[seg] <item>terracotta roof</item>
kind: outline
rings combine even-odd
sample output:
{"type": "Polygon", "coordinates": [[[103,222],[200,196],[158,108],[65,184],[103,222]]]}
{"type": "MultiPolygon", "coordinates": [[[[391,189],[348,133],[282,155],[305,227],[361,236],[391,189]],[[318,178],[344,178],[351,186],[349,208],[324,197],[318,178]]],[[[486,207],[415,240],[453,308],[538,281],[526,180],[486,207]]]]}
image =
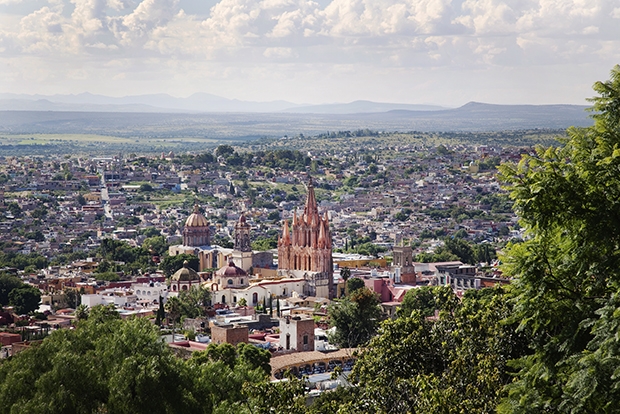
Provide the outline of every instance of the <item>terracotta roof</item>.
{"type": "Polygon", "coordinates": [[[230,261],[227,266],[225,266],[218,270],[216,274],[219,276],[247,276],[247,272],[240,268],[235,265],[233,261],[230,261]]]}
{"type": "Polygon", "coordinates": [[[298,366],[305,363],[311,365],[316,362],[327,360],[340,359],[345,359],[357,358],[352,355],[357,351],[357,348],[345,348],[332,352],[306,351],[308,352],[296,352],[284,355],[272,357],[270,361],[270,364],[272,368],[272,375],[278,371],[291,366],[298,366]]]}

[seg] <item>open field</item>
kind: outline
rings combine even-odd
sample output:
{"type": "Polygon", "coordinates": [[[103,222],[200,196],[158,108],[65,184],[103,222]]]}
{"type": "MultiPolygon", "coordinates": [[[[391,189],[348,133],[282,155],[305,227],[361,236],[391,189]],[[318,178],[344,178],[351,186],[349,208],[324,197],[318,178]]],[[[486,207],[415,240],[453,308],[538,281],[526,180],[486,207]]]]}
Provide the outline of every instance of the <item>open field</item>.
{"type": "Polygon", "coordinates": [[[198,152],[212,149],[223,143],[230,143],[230,141],[205,138],[187,137],[163,138],[140,138],[90,134],[18,134],[14,135],[0,134],[0,151],[2,155],[11,156],[64,154],[87,155],[91,156],[124,153],[146,154],[172,151],[176,152],[187,151],[198,152]]]}

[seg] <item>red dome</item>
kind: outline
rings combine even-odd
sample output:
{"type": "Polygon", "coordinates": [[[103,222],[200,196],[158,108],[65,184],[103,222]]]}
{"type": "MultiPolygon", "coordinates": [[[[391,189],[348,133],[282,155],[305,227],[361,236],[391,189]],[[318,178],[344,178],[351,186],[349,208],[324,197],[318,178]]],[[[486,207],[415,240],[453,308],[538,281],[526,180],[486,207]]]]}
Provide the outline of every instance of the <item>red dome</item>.
{"type": "Polygon", "coordinates": [[[236,266],[233,261],[230,261],[227,266],[222,267],[222,268],[217,271],[217,275],[222,276],[247,276],[247,272],[243,270],[243,269],[236,266]]]}

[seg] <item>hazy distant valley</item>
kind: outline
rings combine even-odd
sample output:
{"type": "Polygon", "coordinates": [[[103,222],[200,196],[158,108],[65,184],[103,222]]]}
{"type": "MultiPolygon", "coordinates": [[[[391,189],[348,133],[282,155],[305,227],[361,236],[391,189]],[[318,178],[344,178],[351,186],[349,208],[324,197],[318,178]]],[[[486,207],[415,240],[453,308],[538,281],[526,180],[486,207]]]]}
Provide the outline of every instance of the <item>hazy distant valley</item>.
{"type": "MultiPolygon", "coordinates": [[[[282,101],[264,103],[230,100],[212,95],[198,94],[183,99],[162,95],[146,95],[139,97],[113,98],[86,94],[49,97],[0,94],[0,147],[4,154],[43,154],[69,151],[93,153],[121,150],[137,152],[157,152],[167,150],[199,150],[230,140],[238,143],[260,139],[277,139],[285,137],[310,137],[340,131],[370,131],[386,133],[435,133],[453,139],[460,134],[469,141],[476,135],[481,144],[492,137],[510,145],[516,131],[524,131],[518,136],[544,135],[559,133],[570,126],[588,126],[592,124],[585,106],[571,105],[498,105],[471,102],[458,108],[444,108],[436,106],[384,103],[358,101],[346,104],[335,104],[304,106],[282,101]],[[504,131],[503,133],[489,134],[494,131],[504,131]]],[[[524,142],[513,142],[520,146],[524,142]]]]}

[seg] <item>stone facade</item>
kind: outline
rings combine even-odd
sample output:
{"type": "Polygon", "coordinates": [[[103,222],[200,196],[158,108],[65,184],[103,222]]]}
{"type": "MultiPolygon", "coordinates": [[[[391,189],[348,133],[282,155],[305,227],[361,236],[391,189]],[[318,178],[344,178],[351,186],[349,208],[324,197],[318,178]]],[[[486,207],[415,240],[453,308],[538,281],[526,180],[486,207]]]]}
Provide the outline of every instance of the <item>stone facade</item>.
{"type": "Polygon", "coordinates": [[[249,331],[247,326],[225,325],[211,325],[211,331],[212,343],[217,344],[227,343],[231,344],[235,346],[241,342],[248,343],[249,339],[249,331]]]}
{"type": "Polygon", "coordinates": [[[400,245],[402,246],[393,246],[393,254],[392,271],[395,276],[394,283],[415,284],[416,282],[416,278],[415,269],[413,261],[413,249],[409,246],[400,245]]]}
{"type": "Polygon", "coordinates": [[[282,233],[278,241],[278,272],[281,276],[294,277],[302,277],[307,280],[307,291],[303,293],[312,296],[333,298],[333,276],[332,241],[327,212],[323,215],[319,214],[312,181],[308,182],[308,194],[303,214],[299,215],[295,212],[293,213],[292,228],[292,234],[289,228],[288,220],[284,222],[282,233]]]}
{"type": "Polygon", "coordinates": [[[313,318],[303,318],[299,316],[292,317],[288,317],[280,320],[280,346],[286,350],[309,351],[314,351],[314,332],[315,324],[313,318]]]}

